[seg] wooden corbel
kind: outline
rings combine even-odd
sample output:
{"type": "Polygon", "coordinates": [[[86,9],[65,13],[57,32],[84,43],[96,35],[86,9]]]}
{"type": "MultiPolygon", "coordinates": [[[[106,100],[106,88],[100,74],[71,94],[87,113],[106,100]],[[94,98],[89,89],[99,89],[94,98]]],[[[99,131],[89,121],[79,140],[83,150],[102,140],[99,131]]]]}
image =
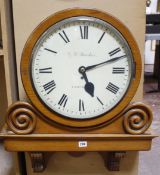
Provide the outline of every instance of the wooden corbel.
{"type": "Polygon", "coordinates": [[[49,158],[51,157],[53,153],[47,152],[29,152],[30,157],[32,165],[33,171],[35,173],[37,173],[42,172],[46,169],[49,158]]]}
{"type": "Polygon", "coordinates": [[[120,165],[121,159],[125,157],[126,153],[127,152],[122,151],[120,152],[108,152],[104,160],[105,160],[105,164],[106,168],[110,171],[120,171],[120,165]]]}

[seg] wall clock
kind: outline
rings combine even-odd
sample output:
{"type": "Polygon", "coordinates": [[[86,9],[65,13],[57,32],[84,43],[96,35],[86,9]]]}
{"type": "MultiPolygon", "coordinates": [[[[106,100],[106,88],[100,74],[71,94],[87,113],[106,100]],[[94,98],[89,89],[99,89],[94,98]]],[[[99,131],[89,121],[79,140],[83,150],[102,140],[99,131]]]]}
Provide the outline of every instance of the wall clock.
{"type": "Polygon", "coordinates": [[[29,39],[23,52],[21,66],[21,74],[24,87],[29,98],[34,106],[43,114],[48,118],[58,123],[72,127],[78,127],[82,128],[86,127],[90,127],[104,123],[112,119],[126,107],[133,97],[139,84],[141,73],[141,60],[139,50],[135,41],[129,31],[123,24],[113,17],[97,10],[77,9],[73,9],[60,12],[43,21],[33,33],[29,39]]]}
{"type": "Polygon", "coordinates": [[[151,141],[154,136],[149,134],[145,134],[152,121],[152,113],[148,106],[142,103],[131,103],[132,100],[140,83],[142,67],[140,52],[136,42],[131,33],[123,23],[111,15],[95,9],[81,9],[78,8],[61,11],[56,13],[46,19],[33,31],[25,45],[22,55],[20,68],[23,85],[29,100],[28,102],[17,102],[8,109],[6,134],[4,134],[6,148],[11,151],[26,151],[31,152],[32,162],[36,172],[44,169],[44,155],[43,151],[112,151],[108,158],[107,165],[110,170],[118,170],[120,158],[124,156],[124,151],[129,150],[146,150],[150,149],[151,141]],[[8,127],[14,134],[8,135],[8,127]]]}

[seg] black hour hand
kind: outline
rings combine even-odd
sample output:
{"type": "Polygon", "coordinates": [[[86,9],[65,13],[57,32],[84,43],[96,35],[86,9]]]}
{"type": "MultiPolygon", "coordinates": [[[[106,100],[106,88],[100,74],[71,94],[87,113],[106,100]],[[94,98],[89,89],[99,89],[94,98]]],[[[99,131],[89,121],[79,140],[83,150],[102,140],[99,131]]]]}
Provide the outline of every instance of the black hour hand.
{"type": "Polygon", "coordinates": [[[93,83],[89,82],[87,84],[86,82],[84,89],[85,87],[85,91],[91,95],[93,98],[94,96],[94,87],[93,83]]]}
{"type": "Polygon", "coordinates": [[[94,84],[88,81],[88,80],[85,70],[85,66],[84,68],[83,66],[79,68],[79,71],[82,75],[86,83],[84,87],[85,91],[93,97],[94,97],[94,84]]]}

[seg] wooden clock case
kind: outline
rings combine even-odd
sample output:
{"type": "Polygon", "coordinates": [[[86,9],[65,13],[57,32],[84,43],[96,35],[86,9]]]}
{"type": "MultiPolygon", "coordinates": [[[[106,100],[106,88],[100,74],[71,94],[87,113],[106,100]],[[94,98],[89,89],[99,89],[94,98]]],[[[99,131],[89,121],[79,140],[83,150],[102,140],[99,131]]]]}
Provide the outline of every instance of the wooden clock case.
{"type": "Polygon", "coordinates": [[[104,123],[111,122],[109,121],[115,119],[118,114],[126,107],[133,97],[135,93],[140,82],[141,76],[141,72],[142,66],[140,52],[136,43],[132,35],[126,27],[118,20],[112,16],[110,15],[97,10],[89,9],[82,9],[74,8],[76,9],[71,9],[62,11],[55,14],[51,16],[42,22],[34,31],[29,38],[27,42],[23,51],[21,62],[21,75],[24,88],[28,96],[32,103],[43,115],[50,120],[63,125],[76,128],[87,128],[97,126],[104,123]],[[32,50],[37,41],[44,32],[50,27],[58,22],[63,20],[67,18],[76,17],[78,16],[87,16],[97,18],[107,22],[119,30],[119,31],[127,41],[128,42],[132,52],[133,56],[133,64],[135,64],[135,74],[132,76],[135,77],[131,80],[130,85],[127,91],[127,92],[121,101],[111,110],[104,115],[96,118],[95,119],[85,120],[70,120],[64,117],[61,117],[52,112],[43,104],[35,91],[34,87],[33,87],[31,75],[30,71],[30,65],[32,54],[32,50]]]}
{"type": "MultiPolygon", "coordinates": [[[[107,121],[106,116],[86,122],[82,121],[73,121],[59,117],[54,115],[41,104],[38,98],[35,94],[32,88],[28,71],[29,60],[32,48],[39,37],[52,22],[53,25],[53,17],[48,18],[44,23],[41,23],[39,28],[33,32],[27,43],[22,56],[21,68],[22,79],[28,96],[30,100],[27,102],[20,101],[13,104],[8,110],[6,117],[6,124],[3,129],[1,135],[4,139],[5,148],[9,151],[25,151],[30,152],[33,167],[35,172],[43,171],[46,166],[45,162],[47,155],[48,154],[43,152],[66,151],[76,152],[95,151],[109,151],[110,153],[106,162],[107,167],[111,170],[119,170],[119,164],[120,160],[124,155],[124,151],[132,151],[149,150],[151,147],[151,142],[154,136],[146,132],[152,121],[152,112],[148,106],[140,102],[134,103],[129,103],[133,97],[136,91],[140,81],[141,71],[142,66],[140,53],[138,47],[131,34],[117,19],[109,15],[108,16],[107,21],[112,23],[125,37],[129,43],[137,66],[136,69],[135,80],[132,84],[125,97],[117,107],[107,115],[107,121]],[[84,141],[88,145],[80,148],[79,143],[84,141]],[[52,120],[53,116],[55,120],[52,120]]],[[[70,11],[60,12],[61,14],[54,18],[55,22],[59,20],[64,18],[82,14],[89,15],[93,15],[106,21],[106,16],[102,12],[98,12],[93,10],[79,9],[74,9],[70,11]]]]}

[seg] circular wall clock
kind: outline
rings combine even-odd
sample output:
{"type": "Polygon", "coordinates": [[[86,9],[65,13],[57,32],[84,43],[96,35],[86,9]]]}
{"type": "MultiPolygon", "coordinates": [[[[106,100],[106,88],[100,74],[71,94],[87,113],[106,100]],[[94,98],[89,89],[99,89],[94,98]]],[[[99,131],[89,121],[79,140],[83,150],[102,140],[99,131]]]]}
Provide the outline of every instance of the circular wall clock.
{"type": "Polygon", "coordinates": [[[69,9],[57,13],[44,20],[32,33],[27,42],[23,51],[21,62],[21,73],[23,85],[26,92],[33,105],[48,119],[60,124],[72,127],[82,128],[99,126],[101,124],[106,123],[115,118],[128,104],[134,96],[140,81],[141,71],[141,59],[138,47],[133,37],[127,28],[117,19],[110,15],[100,11],[91,9],[69,9]]]}

